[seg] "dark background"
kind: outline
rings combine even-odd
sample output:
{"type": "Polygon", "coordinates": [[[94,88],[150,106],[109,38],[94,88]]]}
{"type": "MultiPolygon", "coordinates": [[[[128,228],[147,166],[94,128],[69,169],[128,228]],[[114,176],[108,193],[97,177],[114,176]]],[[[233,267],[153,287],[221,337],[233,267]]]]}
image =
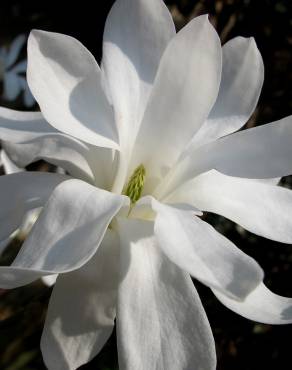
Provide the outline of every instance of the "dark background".
{"type": "MultiPolygon", "coordinates": [[[[221,38],[223,43],[236,36],[254,36],[264,59],[265,69],[265,83],[258,107],[254,115],[247,125],[249,127],[279,119],[292,113],[292,2],[288,0],[240,0],[212,1],[170,0],[166,2],[171,11],[178,29],[195,16],[208,13],[221,38]]],[[[213,296],[209,289],[195,282],[200,294],[212,327],[217,347],[218,363],[218,370],[253,370],[266,369],[288,370],[292,368],[291,352],[292,334],[292,326],[274,326],[258,324],[244,319],[223,307],[213,296]]],[[[113,1],[109,0],[70,2],[64,10],[56,3],[45,1],[24,1],[0,0],[0,45],[8,43],[20,33],[28,33],[33,27],[68,34],[77,38],[100,60],[103,28],[107,14],[113,1]]],[[[39,342],[47,304],[51,291],[39,281],[29,286],[11,291],[0,291],[0,370],[39,370],[44,369],[39,348],[39,342]]],[[[265,283],[276,293],[292,297],[292,247],[257,237],[237,227],[230,221],[210,215],[208,220],[243,250],[258,261],[266,273],[265,283]]],[[[115,336],[114,335],[99,355],[83,369],[109,370],[118,369],[115,336]]],[[[2,100],[1,105],[24,110],[21,100],[11,103],[2,100]]],[[[5,254],[0,261],[0,264],[6,264],[11,258],[11,254],[5,254]]],[[[282,185],[291,187],[291,178],[282,179],[282,185]]],[[[15,241],[9,251],[16,251],[21,242],[15,241]]]]}

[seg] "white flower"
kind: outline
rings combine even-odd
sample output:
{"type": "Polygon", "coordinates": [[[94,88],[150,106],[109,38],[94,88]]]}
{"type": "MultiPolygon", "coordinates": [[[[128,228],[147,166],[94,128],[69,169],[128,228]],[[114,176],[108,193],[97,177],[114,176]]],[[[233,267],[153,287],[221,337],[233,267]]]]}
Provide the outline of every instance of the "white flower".
{"type": "Polygon", "coordinates": [[[14,288],[31,282],[44,275],[59,274],[50,302],[41,344],[44,359],[48,368],[54,370],[75,369],[95,356],[110,336],[116,319],[120,369],[198,369],[207,370],[216,368],[215,347],[211,329],[190,275],[207,285],[226,306],[243,316],[263,323],[280,324],[292,322],[292,299],[273,294],[263,285],[263,272],[257,263],[199,217],[203,211],[214,212],[229,218],[248,230],[265,237],[287,243],[292,243],[292,192],[276,185],[278,178],[292,173],[292,116],[260,127],[234,133],[244,125],[254,110],[263,82],[263,62],[253,39],[235,38],[221,48],[219,38],[205,16],[196,18],[177,34],[168,10],[161,0],[117,0],[108,17],[105,27],[102,64],[100,69],[90,53],[75,39],[59,34],[37,31],[31,33],[28,45],[28,82],[42,113],[22,113],[1,108],[1,135],[5,149],[13,160],[22,167],[40,158],[64,168],[70,176],[45,173],[22,172],[0,178],[1,229],[0,235],[3,240],[17,227],[28,209],[43,206],[43,210],[12,266],[0,267],[0,287],[14,288]]]}
{"type": "Polygon", "coordinates": [[[25,106],[30,107],[35,104],[35,100],[32,95],[29,88],[24,75],[26,71],[27,65],[27,61],[23,60],[17,63],[16,63],[22,49],[26,40],[25,35],[21,34],[14,39],[9,49],[4,46],[0,48],[0,80],[3,81],[3,98],[9,101],[14,101],[23,90],[23,100],[25,106]]]}

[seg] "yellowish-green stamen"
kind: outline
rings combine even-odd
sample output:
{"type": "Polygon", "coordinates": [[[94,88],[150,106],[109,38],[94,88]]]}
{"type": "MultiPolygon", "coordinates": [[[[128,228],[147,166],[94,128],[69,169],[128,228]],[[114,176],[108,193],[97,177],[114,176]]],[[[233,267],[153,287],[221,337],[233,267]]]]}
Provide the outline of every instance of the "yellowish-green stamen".
{"type": "Polygon", "coordinates": [[[143,190],[145,179],[146,171],[144,165],[141,164],[141,165],[136,168],[129,180],[127,184],[123,193],[129,197],[131,201],[131,204],[134,205],[140,198],[143,190]]]}

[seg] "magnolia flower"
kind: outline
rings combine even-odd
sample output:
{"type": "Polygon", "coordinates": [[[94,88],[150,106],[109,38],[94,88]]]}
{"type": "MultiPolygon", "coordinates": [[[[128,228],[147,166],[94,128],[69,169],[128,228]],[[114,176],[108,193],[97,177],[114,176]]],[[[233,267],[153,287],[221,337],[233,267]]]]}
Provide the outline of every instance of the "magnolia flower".
{"type": "Polygon", "coordinates": [[[50,301],[41,343],[42,353],[47,367],[52,370],[75,369],[92,359],[101,349],[111,334],[116,320],[120,369],[198,369],[207,370],[216,368],[215,346],[210,326],[190,275],[209,287],[223,304],[244,317],[264,323],[281,324],[292,322],[292,300],[272,293],[263,283],[263,272],[258,264],[201,218],[203,212],[214,212],[230,219],[253,233],[285,243],[292,243],[292,192],[276,185],[278,178],[292,173],[292,117],[236,133],[247,121],[255,108],[263,82],[263,62],[253,39],[235,38],[222,47],[218,35],[205,16],[198,17],[176,34],[170,14],[161,0],[117,0],[110,12],[105,25],[102,62],[100,68],[89,51],[76,40],[61,34],[33,30],[28,41],[28,82],[42,113],[22,113],[1,108],[1,134],[7,154],[21,167],[41,158],[65,169],[68,175],[22,172],[0,178],[1,226],[0,235],[3,240],[17,227],[26,211],[43,205],[43,211],[11,266],[0,267],[0,287],[8,289],[27,284],[45,275],[59,274],[50,301]]]}
{"type": "Polygon", "coordinates": [[[9,49],[5,47],[0,47],[0,81],[3,81],[3,98],[9,101],[15,100],[22,91],[23,93],[23,100],[25,106],[30,107],[35,104],[35,100],[32,95],[27,84],[26,80],[24,76],[27,66],[27,61],[23,60],[17,63],[16,62],[18,58],[26,40],[25,35],[21,34],[14,39],[9,49]]]}

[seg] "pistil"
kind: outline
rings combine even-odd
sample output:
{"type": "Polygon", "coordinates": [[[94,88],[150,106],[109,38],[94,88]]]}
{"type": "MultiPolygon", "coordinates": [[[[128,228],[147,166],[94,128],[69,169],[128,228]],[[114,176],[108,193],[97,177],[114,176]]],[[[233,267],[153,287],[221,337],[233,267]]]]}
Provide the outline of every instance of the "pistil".
{"type": "Polygon", "coordinates": [[[143,164],[141,164],[135,169],[128,182],[128,183],[124,189],[123,194],[127,195],[130,198],[131,202],[131,206],[133,206],[140,198],[143,190],[145,179],[146,172],[145,168],[143,164]]]}

